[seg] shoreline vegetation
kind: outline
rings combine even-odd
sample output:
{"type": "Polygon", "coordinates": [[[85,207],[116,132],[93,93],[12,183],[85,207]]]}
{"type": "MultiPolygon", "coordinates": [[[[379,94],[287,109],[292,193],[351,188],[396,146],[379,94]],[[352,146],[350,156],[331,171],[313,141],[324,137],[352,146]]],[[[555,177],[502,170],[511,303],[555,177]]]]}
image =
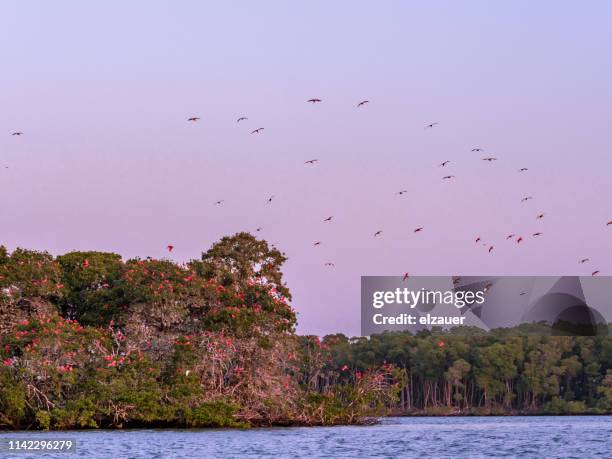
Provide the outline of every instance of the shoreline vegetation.
{"type": "Polygon", "coordinates": [[[531,324],[488,332],[475,328],[435,329],[415,335],[403,331],[350,339],[344,335],[300,336],[295,333],[296,315],[290,305],[291,295],[281,276],[284,254],[246,232],[221,239],[199,258],[180,265],[168,259],[122,259],[118,254],[98,252],[73,252],[55,257],[45,252],[17,249],[10,253],[0,245],[0,430],[159,427],[233,427],[371,424],[383,416],[432,416],[566,414],[612,414],[612,339],[608,336],[556,336],[547,324],[531,324]]]}

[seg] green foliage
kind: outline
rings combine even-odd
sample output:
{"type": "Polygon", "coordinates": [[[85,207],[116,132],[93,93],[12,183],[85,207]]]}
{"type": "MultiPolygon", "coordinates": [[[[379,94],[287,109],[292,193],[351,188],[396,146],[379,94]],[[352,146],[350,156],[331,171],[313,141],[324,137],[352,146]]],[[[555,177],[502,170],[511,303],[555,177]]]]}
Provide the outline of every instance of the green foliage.
{"type": "Polygon", "coordinates": [[[225,401],[216,401],[202,404],[187,411],[186,418],[186,423],[188,427],[195,427],[199,428],[208,427],[248,427],[247,423],[238,421],[234,418],[239,408],[236,404],[229,403],[225,401]]]}
{"type": "Polygon", "coordinates": [[[112,253],[94,252],[72,252],[56,258],[62,270],[62,280],[65,294],[59,304],[64,315],[86,325],[96,325],[105,324],[118,315],[121,306],[126,304],[125,291],[121,281],[124,267],[120,256],[112,253]]]}
{"type": "Polygon", "coordinates": [[[25,385],[20,381],[15,381],[11,370],[7,368],[0,368],[0,427],[15,427],[20,425],[24,418],[26,413],[26,392],[25,385]]]}

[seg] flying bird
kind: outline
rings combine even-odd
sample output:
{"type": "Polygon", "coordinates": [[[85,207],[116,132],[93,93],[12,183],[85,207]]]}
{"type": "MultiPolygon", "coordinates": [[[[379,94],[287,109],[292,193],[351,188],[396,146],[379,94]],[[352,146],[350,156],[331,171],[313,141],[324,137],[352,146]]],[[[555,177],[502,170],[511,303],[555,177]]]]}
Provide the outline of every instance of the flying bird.
{"type": "Polygon", "coordinates": [[[584,258],[580,260],[579,263],[582,264],[583,264],[589,261],[591,259],[587,258],[584,258]]]}
{"type": "Polygon", "coordinates": [[[424,228],[423,227],[420,227],[416,228],[413,232],[415,233],[423,231],[424,228]]]}
{"type": "Polygon", "coordinates": [[[612,220],[610,221],[608,221],[606,225],[607,226],[611,226],[612,224],[612,220]]]}
{"type": "Polygon", "coordinates": [[[539,214],[536,218],[537,219],[543,219],[545,214],[543,213],[539,214]]]}
{"type": "Polygon", "coordinates": [[[168,245],[167,248],[168,252],[173,252],[171,251],[175,248],[174,247],[173,245],[168,245]]]}
{"type": "Polygon", "coordinates": [[[490,246],[488,250],[488,253],[490,253],[494,250],[494,246],[490,246]]]}
{"type": "Polygon", "coordinates": [[[321,241],[316,241],[313,245],[313,246],[317,246],[321,245],[321,241]]]}
{"type": "Polygon", "coordinates": [[[364,100],[362,101],[357,104],[357,108],[362,106],[370,102],[368,101],[370,100],[364,100]]]}
{"type": "Polygon", "coordinates": [[[490,162],[495,161],[498,159],[495,157],[486,157],[481,159],[484,161],[486,161],[490,162]]]}
{"type": "Polygon", "coordinates": [[[215,202],[216,205],[220,205],[225,201],[223,200],[219,200],[215,202]]]}
{"type": "Polygon", "coordinates": [[[599,270],[595,270],[597,271],[593,271],[591,275],[594,276],[598,275],[600,272],[599,270]]]}
{"type": "Polygon", "coordinates": [[[24,135],[24,133],[19,131],[15,131],[17,132],[14,132],[10,135],[15,136],[20,136],[24,135]]]}
{"type": "Polygon", "coordinates": [[[315,103],[319,103],[323,101],[322,100],[318,98],[312,98],[308,100],[307,101],[307,102],[315,104],[315,103]]]}
{"type": "Polygon", "coordinates": [[[439,164],[440,167],[444,167],[445,166],[452,161],[446,160],[439,164]]]}
{"type": "Polygon", "coordinates": [[[257,134],[264,130],[264,128],[262,127],[260,128],[255,129],[250,133],[253,134],[257,134]]]}
{"type": "Polygon", "coordinates": [[[333,217],[334,216],[331,216],[323,220],[325,222],[332,221],[333,217]]]}
{"type": "Polygon", "coordinates": [[[511,234],[507,236],[506,239],[507,240],[511,239],[516,236],[514,235],[516,234],[511,234]]]}
{"type": "Polygon", "coordinates": [[[541,235],[544,233],[539,232],[533,233],[532,237],[533,236],[536,237],[541,235]]]}
{"type": "Polygon", "coordinates": [[[483,151],[482,148],[476,147],[471,150],[473,152],[479,152],[483,151]]]}
{"type": "Polygon", "coordinates": [[[258,227],[257,229],[256,227],[256,232],[259,232],[264,229],[262,227],[258,227]]]}
{"type": "Polygon", "coordinates": [[[528,196],[523,198],[522,197],[521,202],[525,202],[534,198],[532,196],[528,196]]]}
{"type": "Polygon", "coordinates": [[[395,193],[398,195],[402,195],[408,192],[406,191],[408,190],[401,190],[395,193]]]}
{"type": "Polygon", "coordinates": [[[403,276],[403,277],[402,281],[406,281],[409,277],[409,273],[407,271],[403,276]]]}
{"type": "Polygon", "coordinates": [[[475,240],[475,243],[477,243],[481,241],[481,237],[479,236],[477,236],[475,240]]]}
{"type": "Polygon", "coordinates": [[[331,262],[327,262],[326,261],[325,266],[334,267],[335,267],[335,264],[331,262]]]}
{"type": "Polygon", "coordinates": [[[519,236],[516,241],[518,245],[519,244],[522,242],[523,242],[523,237],[521,236],[519,236]]]}
{"type": "Polygon", "coordinates": [[[432,122],[434,123],[431,123],[425,126],[425,129],[430,128],[432,128],[440,123],[436,122],[432,122]]]}
{"type": "Polygon", "coordinates": [[[273,195],[272,195],[268,198],[267,203],[271,203],[272,201],[275,196],[273,195]]]}
{"type": "Polygon", "coordinates": [[[240,117],[235,121],[238,123],[245,120],[248,120],[248,117],[240,117]]]}
{"type": "Polygon", "coordinates": [[[528,171],[528,168],[524,167],[520,169],[519,168],[519,172],[523,172],[528,171]]]}
{"type": "Polygon", "coordinates": [[[445,176],[441,179],[445,180],[452,179],[456,177],[453,175],[448,175],[446,176],[445,176]]]}
{"type": "Polygon", "coordinates": [[[379,230],[374,233],[374,237],[378,236],[378,235],[382,234],[382,230],[379,230]]]}
{"type": "Polygon", "coordinates": [[[199,118],[201,117],[191,117],[186,120],[190,122],[195,122],[201,119],[199,118]]]}
{"type": "Polygon", "coordinates": [[[310,159],[312,160],[305,161],[304,165],[305,164],[314,164],[320,160],[316,159],[310,159]]]}

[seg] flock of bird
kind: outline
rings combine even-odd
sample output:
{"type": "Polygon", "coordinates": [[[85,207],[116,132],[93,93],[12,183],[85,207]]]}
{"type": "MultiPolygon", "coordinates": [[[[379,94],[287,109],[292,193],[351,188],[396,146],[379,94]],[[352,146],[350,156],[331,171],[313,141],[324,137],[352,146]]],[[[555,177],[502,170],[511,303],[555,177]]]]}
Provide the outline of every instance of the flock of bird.
{"type": "MultiPolygon", "coordinates": [[[[484,242],[481,236],[475,236],[475,243],[480,244],[486,248],[489,253],[493,252],[495,248],[494,244],[484,242]]],[[[518,244],[524,243],[525,238],[521,235],[512,233],[506,236],[505,240],[513,240],[518,244]]],[[[315,158],[304,161],[304,165],[309,166],[314,166],[320,162],[319,158],[315,158]]],[[[498,158],[491,156],[486,156],[480,159],[489,163],[496,162],[498,158]]],[[[357,103],[355,107],[359,109],[369,104],[370,100],[363,100],[357,103]]],[[[322,99],[318,98],[310,98],[306,102],[312,104],[318,104],[322,103],[322,99]]],[[[424,129],[432,129],[440,125],[438,122],[432,122],[425,125],[424,129]]],[[[197,116],[192,116],[187,118],[187,122],[196,123],[202,119],[197,116]]],[[[252,130],[250,134],[260,134],[264,132],[265,127],[259,127],[252,130]]],[[[439,167],[446,169],[451,162],[449,159],[439,163],[439,167]]],[[[442,180],[449,181],[455,179],[455,175],[449,174],[442,176],[442,180]]],[[[241,123],[250,119],[245,116],[241,116],[236,119],[236,123],[241,123]]],[[[484,151],[482,147],[473,147],[470,152],[479,153],[484,151]]],[[[589,262],[590,258],[586,257],[578,260],[578,264],[584,264],[589,262]]],[[[12,136],[21,137],[25,133],[21,131],[16,131],[11,133],[12,136]]],[[[334,217],[331,215],[322,220],[323,223],[331,223],[334,217]]],[[[526,196],[521,199],[522,203],[532,200],[534,196],[526,196]]],[[[536,220],[543,220],[546,214],[542,212],[535,217],[536,220]]],[[[539,237],[544,234],[540,231],[536,231],[531,234],[532,237],[539,237]]],[[[324,266],[335,268],[335,263],[329,261],[324,263],[324,266]]],[[[223,198],[214,202],[215,205],[220,206],[226,201],[223,198]]],[[[414,234],[424,231],[424,227],[418,227],[413,230],[414,234]]],[[[399,190],[395,194],[399,196],[404,195],[409,190],[399,190]]],[[[382,235],[383,230],[377,230],[372,237],[378,237],[382,235]]],[[[272,195],[267,198],[267,204],[271,204],[275,196],[272,195]]],[[[525,173],[530,169],[523,167],[518,170],[519,173],[525,173]]],[[[403,280],[407,280],[411,274],[407,272],[402,275],[403,280]]],[[[312,246],[317,247],[321,245],[323,241],[315,241],[312,246]]],[[[175,248],[170,243],[167,247],[169,253],[175,248]]],[[[591,275],[595,276],[599,274],[600,270],[593,270],[591,275]]],[[[606,223],[606,227],[612,227],[612,219],[606,223]]],[[[258,227],[255,231],[259,232],[264,228],[258,227]]]]}

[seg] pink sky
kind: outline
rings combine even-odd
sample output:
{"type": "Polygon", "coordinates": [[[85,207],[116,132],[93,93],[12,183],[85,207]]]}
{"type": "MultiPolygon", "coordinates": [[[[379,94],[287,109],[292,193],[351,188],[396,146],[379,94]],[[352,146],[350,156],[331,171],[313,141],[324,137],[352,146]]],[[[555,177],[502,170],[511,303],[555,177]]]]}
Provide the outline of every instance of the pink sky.
{"type": "Polygon", "coordinates": [[[0,77],[0,243],[60,253],[76,249],[114,251],[126,257],[167,256],[165,245],[174,244],[173,258],[180,262],[196,257],[222,236],[263,226],[262,236],[287,252],[286,279],[294,295],[301,333],[359,332],[360,275],[543,275],[588,275],[595,269],[612,276],[612,218],[611,149],[612,95],[610,84],[612,47],[607,22],[612,9],[608,2],[589,2],[588,7],[572,2],[426,2],[367,2],[308,2],[308,6],[277,2],[170,3],[162,2],[110,2],[95,7],[74,2],[8,2],[0,6],[0,40],[4,64],[0,77]],[[522,234],[527,241],[520,246],[504,238],[508,233],[522,234]],[[492,253],[473,242],[476,235],[496,247],[492,253]],[[319,105],[305,103],[311,96],[323,99],[319,105]],[[302,164],[313,157],[321,161],[312,167],[302,164]],[[188,116],[201,116],[199,123],[185,122],[188,116]],[[266,128],[260,135],[249,135],[258,126],[266,128]],[[496,156],[499,161],[483,162],[482,156],[496,156]],[[371,103],[358,109],[354,106],[365,98],[371,103]],[[429,130],[423,127],[434,120],[441,124],[429,130]],[[521,204],[520,199],[533,194],[534,200],[521,204]],[[544,233],[538,240],[529,236],[538,230],[544,233]],[[577,259],[587,257],[591,262],[580,266],[577,259]],[[457,176],[451,182],[440,179],[448,174],[457,176]],[[238,116],[250,119],[237,125],[238,116]],[[333,223],[321,221],[334,214],[333,223]],[[451,160],[443,170],[438,163],[451,160]],[[483,153],[469,151],[479,145],[483,153]]]}

